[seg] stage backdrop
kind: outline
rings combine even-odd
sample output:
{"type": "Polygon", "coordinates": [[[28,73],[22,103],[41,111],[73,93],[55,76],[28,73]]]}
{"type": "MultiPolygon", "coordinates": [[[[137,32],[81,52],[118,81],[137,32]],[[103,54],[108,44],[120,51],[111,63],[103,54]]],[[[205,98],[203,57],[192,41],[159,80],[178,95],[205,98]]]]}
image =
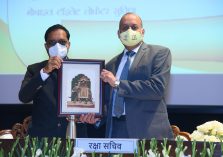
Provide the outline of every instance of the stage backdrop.
{"type": "Polygon", "coordinates": [[[69,54],[69,58],[104,59],[107,61],[122,51],[123,47],[117,36],[118,25],[121,16],[127,12],[134,12],[142,17],[145,34],[144,41],[151,44],[159,44],[170,48],[172,53],[172,59],[171,80],[167,96],[167,104],[172,105],[223,105],[223,98],[222,94],[223,82],[223,0],[188,0],[183,1],[175,0],[165,1],[159,0],[155,1],[147,0],[120,0],[116,1],[112,0],[53,0],[0,0],[0,88],[0,104],[8,104],[20,103],[17,96],[27,65],[44,60],[48,58],[44,46],[44,33],[49,26],[59,23],[67,27],[71,34],[71,48],[69,54]]]}

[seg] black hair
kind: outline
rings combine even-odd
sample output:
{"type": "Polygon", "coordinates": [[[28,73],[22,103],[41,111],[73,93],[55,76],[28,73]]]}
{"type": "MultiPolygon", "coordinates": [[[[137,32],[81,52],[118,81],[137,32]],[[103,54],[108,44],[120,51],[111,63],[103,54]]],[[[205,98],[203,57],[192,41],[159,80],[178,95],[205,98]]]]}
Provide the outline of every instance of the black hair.
{"type": "Polygon", "coordinates": [[[64,30],[66,33],[68,41],[70,37],[70,34],[68,30],[63,26],[59,24],[56,24],[50,27],[46,30],[44,38],[45,38],[45,41],[47,41],[49,34],[54,31],[60,29],[64,30]]]}

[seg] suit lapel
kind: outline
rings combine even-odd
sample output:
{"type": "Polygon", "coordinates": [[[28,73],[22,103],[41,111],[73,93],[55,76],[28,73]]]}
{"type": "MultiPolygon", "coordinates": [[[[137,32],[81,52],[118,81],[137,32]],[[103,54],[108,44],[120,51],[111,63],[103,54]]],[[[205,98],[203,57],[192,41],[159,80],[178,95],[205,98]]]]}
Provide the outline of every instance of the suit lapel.
{"type": "Polygon", "coordinates": [[[141,59],[142,59],[146,52],[147,54],[149,50],[148,49],[148,48],[145,43],[142,43],[141,47],[140,48],[136,54],[135,58],[133,62],[129,71],[129,74],[130,76],[133,71],[134,73],[134,70],[138,65],[139,64],[141,59]]]}
{"type": "MultiPolygon", "coordinates": [[[[118,69],[118,67],[121,61],[122,57],[124,53],[124,50],[122,53],[117,56],[117,58],[115,58],[115,62],[113,63],[116,63],[112,65],[111,70],[111,71],[114,75],[115,77],[118,69]]],[[[111,103],[112,102],[112,98],[113,88],[110,88],[109,93],[110,91],[110,95],[109,102],[111,103]]],[[[110,103],[109,108],[111,108],[108,110],[112,111],[112,105],[110,103]]]]}
{"type": "Polygon", "coordinates": [[[120,55],[118,55],[116,60],[115,63],[112,68],[112,72],[114,75],[115,77],[120,63],[123,55],[124,54],[124,50],[120,55]]]}

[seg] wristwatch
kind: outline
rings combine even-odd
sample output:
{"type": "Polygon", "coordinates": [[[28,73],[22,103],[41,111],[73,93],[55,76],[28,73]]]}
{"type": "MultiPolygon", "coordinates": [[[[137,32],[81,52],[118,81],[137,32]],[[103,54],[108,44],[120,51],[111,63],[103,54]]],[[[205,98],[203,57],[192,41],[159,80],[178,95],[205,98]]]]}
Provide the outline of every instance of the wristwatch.
{"type": "Polygon", "coordinates": [[[119,79],[118,81],[117,79],[114,84],[114,88],[118,88],[118,87],[120,83],[119,79]]]}

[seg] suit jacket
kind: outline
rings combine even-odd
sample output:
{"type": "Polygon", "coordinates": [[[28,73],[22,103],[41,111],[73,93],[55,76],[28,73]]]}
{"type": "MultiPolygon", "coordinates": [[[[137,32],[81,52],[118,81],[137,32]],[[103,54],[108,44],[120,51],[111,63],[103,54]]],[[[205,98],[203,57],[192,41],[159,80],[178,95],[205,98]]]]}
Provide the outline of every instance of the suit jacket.
{"type": "MultiPolygon", "coordinates": [[[[128,74],[128,80],[120,80],[120,82],[117,93],[120,96],[124,97],[125,104],[126,120],[128,133],[130,138],[145,138],[149,139],[154,137],[158,139],[167,138],[173,138],[173,135],[168,118],[165,99],[164,100],[164,95],[166,90],[170,75],[171,61],[171,54],[169,49],[161,46],[154,45],[150,45],[143,43],[140,48],[136,55],[128,74]]],[[[106,84],[106,104],[108,104],[107,109],[107,116],[106,137],[109,137],[109,131],[111,130],[112,122],[112,88],[106,84]]],[[[113,72],[114,76],[116,74],[119,64],[123,55],[123,52],[110,61],[106,66],[106,69],[113,72]]]]}
{"type": "MultiPolygon", "coordinates": [[[[32,120],[32,124],[29,130],[29,134],[32,136],[43,137],[66,137],[66,130],[68,122],[65,117],[57,117],[58,109],[58,85],[57,76],[58,70],[54,70],[47,79],[43,81],[40,74],[40,70],[47,64],[47,60],[42,62],[38,63],[28,66],[26,73],[19,92],[19,100],[25,103],[33,101],[32,120]]],[[[86,129],[84,125],[80,124],[82,128],[79,129],[83,130],[79,133],[83,133],[83,137],[87,136],[86,133],[86,129]]]]}

